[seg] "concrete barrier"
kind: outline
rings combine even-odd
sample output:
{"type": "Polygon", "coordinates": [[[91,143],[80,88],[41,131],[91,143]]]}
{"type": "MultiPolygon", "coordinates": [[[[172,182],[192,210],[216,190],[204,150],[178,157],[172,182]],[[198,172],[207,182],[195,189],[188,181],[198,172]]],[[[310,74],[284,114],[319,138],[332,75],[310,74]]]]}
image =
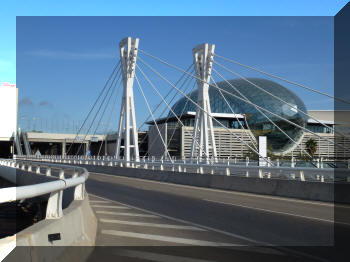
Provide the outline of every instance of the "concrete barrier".
{"type": "MultiPolygon", "coordinates": [[[[63,216],[58,219],[44,219],[21,231],[16,234],[16,248],[6,257],[6,261],[19,261],[23,262],[42,261],[85,261],[93,250],[97,231],[97,220],[89,204],[89,198],[86,192],[83,200],[74,200],[74,187],[64,189],[62,202],[63,216]],[[58,240],[50,241],[49,234],[56,234],[57,232],[60,236],[58,240]]],[[[30,185],[54,181],[57,177],[43,175],[18,169],[0,166],[0,177],[8,180],[14,183],[18,186],[30,185]]],[[[0,244],[0,252],[5,247],[13,244],[13,236],[1,239],[0,244]]],[[[30,199],[30,201],[37,201],[42,202],[48,200],[49,194],[30,199]]]]}
{"type": "MultiPolygon", "coordinates": [[[[277,179],[269,179],[253,177],[247,177],[231,176],[202,174],[152,170],[133,168],[101,166],[85,165],[79,165],[84,167],[90,172],[97,172],[122,176],[139,178],[166,182],[187,185],[227,190],[253,193],[270,195],[308,200],[313,200],[330,202],[334,202],[334,184],[326,182],[317,182],[277,179]]],[[[346,198],[342,199],[338,199],[338,202],[350,203],[350,195],[346,198]]],[[[350,193],[350,185],[346,185],[342,188],[350,193]]]]}
{"type": "Polygon", "coordinates": [[[90,206],[88,196],[86,193],[84,200],[78,201],[73,201],[70,206],[63,210],[64,216],[59,219],[45,219],[16,234],[16,248],[6,259],[6,261],[19,261],[23,262],[42,261],[85,261],[92,251],[95,244],[96,233],[97,229],[97,220],[90,206]],[[48,234],[60,233],[60,240],[49,241],[48,234]]]}

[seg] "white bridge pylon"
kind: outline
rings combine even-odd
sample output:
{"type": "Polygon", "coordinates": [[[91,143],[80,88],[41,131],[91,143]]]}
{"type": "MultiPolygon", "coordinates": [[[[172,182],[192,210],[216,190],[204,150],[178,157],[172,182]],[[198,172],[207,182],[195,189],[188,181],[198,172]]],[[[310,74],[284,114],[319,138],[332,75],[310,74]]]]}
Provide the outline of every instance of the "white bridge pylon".
{"type": "Polygon", "coordinates": [[[124,148],[123,156],[125,161],[130,161],[132,156],[134,161],[139,161],[138,134],[136,123],[134,100],[133,83],[134,83],[136,60],[138,51],[139,39],[135,38],[127,37],[119,43],[121,63],[122,70],[123,86],[123,95],[120,113],[120,118],[119,122],[117,142],[116,147],[116,158],[120,159],[121,148],[124,148]],[[122,138],[124,142],[124,146],[121,145],[122,138]]]}
{"type": "Polygon", "coordinates": [[[215,46],[214,44],[209,44],[205,43],[197,46],[193,50],[194,64],[197,78],[198,94],[197,103],[198,105],[195,118],[195,122],[193,134],[193,138],[191,148],[191,158],[198,157],[200,161],[203,155],[208,163],[210,154],[215,161],[217,158],[217,154],[214,134],[209,95],[209,89],[215,46]],[[199,140],[198,146],[196,146],[196,140],[199,140]]]}

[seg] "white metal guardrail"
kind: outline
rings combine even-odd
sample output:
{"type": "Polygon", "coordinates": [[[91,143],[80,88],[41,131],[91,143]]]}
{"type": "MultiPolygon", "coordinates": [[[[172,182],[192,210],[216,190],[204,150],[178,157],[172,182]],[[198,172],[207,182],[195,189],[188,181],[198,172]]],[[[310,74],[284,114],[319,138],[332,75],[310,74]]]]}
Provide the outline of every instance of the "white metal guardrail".
{"type": "MultiPolygon", "coordinates": [[[[46,214],[46,219],[56,219],[63,216],[62,207],[63,190],[71,187],[75,187],[74,192],[74,200],[84,200],[85,182],[88,177],[88,171],[84,168],[75,166],[71,166],[59,164],[34,162],[25,160],[0,159],[0,168],[6,169],[0,172],[5,179],[16,179],[8,177],[10,172],[5,172],[14,169],[18,169],[29,172],[33,172],[39,175],[43,175],[57,178],[56,180],[32,185],[21,186],[4,188],[0,189],[0,204],[3,203],[26,199],[41,196],[46,194],[50,194],[47,205],[46,214]],[[52,173],[57,173],[57,176],[56,176],[52,173]]],[[[15,171],[9,176],[16,176],[15,171]]]]}
{"type": "Polygon", "coordinates": [[[350,169],[319,168],[297,167],[271,166],[249,166],[249,162],[232,164],[230,161],[224,162],[207,164],[202,162],[196,161],[176,160],[178,161],[148,159],[144,158],[139,161],[128,161],[117,159],[113,157],[71,156],[39,156],[41,157],[30,156],[20,157],[23,158],[38,161],[59,163],[72,164],[98,165],[105,166],[115,166],[135,168],[140,168],[153,170],[172,171],[193,173],[206,174],[218,174],[230,176],[236,176],[255,177],[271,179],[275,178],[305,181],[315,181],[324,182],[345,181],[350,182],[350,169]]]}

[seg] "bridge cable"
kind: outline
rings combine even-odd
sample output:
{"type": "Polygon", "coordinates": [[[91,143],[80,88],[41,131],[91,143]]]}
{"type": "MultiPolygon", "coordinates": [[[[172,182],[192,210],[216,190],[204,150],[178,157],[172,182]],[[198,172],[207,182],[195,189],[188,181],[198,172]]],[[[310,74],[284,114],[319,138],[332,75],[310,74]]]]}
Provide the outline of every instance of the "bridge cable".
{"type": "Polygon", "coordinates": [[[303,88],[316,93],[320,94],[347,104],[350,104],[350,101],[345,100],[341,98],[333,96],[323,92],[317,90],[298,83],[284,78],[278,76],[270,73],[265,72],[259,69],[243,64],[231,59],[215,54],[215,56],[222,59],[241,66],[255,71],[266,75],[272,77],[286,82],[303,88]]]}
{"type": "Polygon", "coordinates": [[[76,135],[67,152],[66,155],[68,155],[71,149],[71,148],[76,140],[79,134],[86,122],[90,115],[94,109],[98,101],[104,92],[107,86],[118,67],[119,66],[120,66],[121,61],[119,60],[108,79],[103,88],[100,92],[100,93],[97,98],[88,114],[84,120],[83,123],[79,129],[76,135]]]}
{"type": "MultiPolygon", "coordinates": [[[[182,89],[182,88],[185,84],[186,82],[186,86],[184,90],[185,93],[188,89],[190,82],[187,83],[189,79],[192,80],[187,74],[187,76],[185,80],[180,87],[181,91],[182,89]]],[[[168,111],[167,108],[168,107],[165,107],[160,115],[161,118],[165,112],[168,111]]],[[[177,93],[175,93],[171,100],[167,103],[171,104],[173,100],[174,100],[177,95],[177,93]]],[[[168,113],[167,117],[165,121],[166,122],[168,121],[171,116],[172,115],[168,113]]],[[[155,140],[154,140],[149,147],[150,148],[152,147],[155,142],[155,140]]],[[[148,151],[146,155],[150,154],[149,153],[148,151]]],[[[195,69],[192,69],[192,73],[194,70],[195,69]]],[[[169,146],[169,142],[167,146],[169,146]]],[[[175,89],[170,89],[173,90],[175,89]]],[[[161,102],[163,102],[162,100],[161,102]]]]}
{"type": "MultiPolygon", "coordinates": [[[[146,122],[151,118],[150,114],[149,114],[145,121],[142,124],[138,129],[141,129],[146,122]]],[[[179,85],[178,84],[186,74],[184,73],[183,72],[181,76],[175,84],[175,85],[179,85]]],[[[162,101],[160,101],[160,104],[159,102],[155,108],[154,108],[152,112],[155,113],[155,112],[159,107],[162,103],[162,101]]],[[[166,95],[165,96],[166,99],[174,89],[170,89],[166,95]]],[[[189,71],[190,69],[193,65],[193,62],[187,69],[186,71],[189,71]]],[[[172,99],[171,101],[175,98],[176,94],[175,95],[172,99]]],[[[187,76],[186,75],[187,79],[189,78],[188,74],[187,76]]]]}
{"type": "Polygon", "coordinates": [[[100,104],[98,109],[94,116],[94,117],[85,135],[83,140],[80,144],[79,148],[75,155],[77,155],[79,153],[82,146],[85,141],[88,134],[93,124],[101,109],[112,87],[117,76],[119,75],[121,67],[120,66],[117,72],[114,77],[114,78],[107,91],[103,99],[100,104]]]}
{"type": "Polygon", "coordinates": [[[240,141],[253,151],[259,156],[272,166],[274,166],[274,165],[270,160],[265,157],[261,155],[253,148],[250,145],[240,138],[234,133],[225,126],[219,121],[213,117],[211,113],[210,113],[205,110],[200,106],[194,100],[189,97],[175,86],[168,80],[156,70],[152,68],[152,67],[142,60],[143,59],[138,58],[140,62],[147,66],[149,68],[162,79],[179,92],[185,97],[186,97],[195,105],[201,110],[209,116],[216,122],[234,136],[240,141]]]}
{"type": "MultiPolygon", "coordinates": [[[[225,70],[244,80],[260,90],[268,94],[278,100],[286,104],[292,108],[294,109],[296,107],[291,104],[261,87],[251,81],[243,76],[231,70],[215,61],[213,62],[225,70]]],[[[341,135],[345,137],[349,137],[348,136],[340,132],[336,132],[335,129],[321,122],[307,113],[299,109],[297,109],[298,111],[299,112],[308,117],[314,120],[325,127],[333,132],[341,135]]]]}
{"type": "MultiPolygon", "coordinates": [[[[168,107],[165,107],[160,115],[160,119],[166,111],[168,111],[167,108],[168,107]]],[[[165,121],[165,122],[169,122],[168,121],[171,116],[169,113],[168,113],[167,117],[165,121]]],[[[167,102],[170,104],[177,95],[176,92],[170,102],[167,102]]],[[[155,140],[153,140],[149,147],[150,148],[152,147],[155,142],[155,140]]],[[[186,92],[189,86],[189,84],[187,84],[184,92],[186,92]]],[[[148,153],[147,151],[146,156],[149,155],[149,151],[148,153]]],[[[169,146],[169,143],[167,143],[167,146],[169,146]]],[[[181,85],[180,90],[182,86],[183,86],[185,85],[181,85]]],[[[185,79],[187,80],[190,78],[185,79]]],[[[185,82],[187,82],[186,80],[185,82]]]]}
{"type": "MultiPolygon", "coordinates": [[[[311,158],[312,158],[311,156],[306,150],[302,149],[302,145],[301,145],[292,138],[281,128],[264,113],[253,103],[252,103],[256,110],[260,113],[272,124],[282,133],[297,146],[299,146],[299,148],[311,158]]],[[[218,71],[213,68],[213,71],[221,78],[234,90],[243,97],[246,101],[251,102],[247,97],[243,94],[233,85],[222,76],[218,71]]],[[[217,87],[218,89],[218,86],[217,87]]]]}
{"type": "MultiPolygon", "coordinates": [[[[239,124],[240,126],[244,131],[250,139],[252,143],[252,144],[256,150],[258,150],[257,145],[254,143],[257,142],[253,140],[255,140],[255,136],[254,139],[250,133],[249,135],[248,128],[250,132],[250,129],[247,122],[245,116],[245,122],[247,125],[248,129],[244,128],[241,122],[238,118],[236,114],[229,103],[228,102],[224,95],[222,94],[221,90],[218,89],[219,92],[221,96],[224,100],[231,111],[234,114],[235,118],[239,124]]],[[[210,77],[216,87],[218,87],[217,84],[214,79],[212,75],[210,77]]]]}
{"type": "Polygon", "coordinates": [[[345,150],[350,152],[350,150],[346,149],[346,148],[338,144],[331,140],[321,136],[316,133],[313,132],[285,118],[264,108],[253,103],[229,92],[225,90],[220,88],[223,92],[228,94],[229,95],[247,103],[264,111],[267,112],[276,117],[283,120],[288,123],[301,129],[305,131],[313,134],[318,137],[318,138],[323,139],[345,150]]]}
{"type": "Polygon", "coordinates": [[[161,140],[164,146],[166,152],[171,162],[173,163],[173,160],[172,160],[165,143],[162,136],[155,119],[149,104],[147,99],[143,91],[136,74],[135,73],[135,77],[137,84],[138,88],[140,91],[143,97],[148,109],[151,114],[152,118],[157,130],[161,140]]]}
{"type": "MultiPolygon", "coordinates": [[[[119,78],[115,83],[112,89],[111,95],[108,98],[107,103],[106,103],[103,111],[98,122],[98,124],[97,124],[93,134],[92,137],[95,136],[95,135],[97,131],[100,126],[102,120],[109,104],[111,100],[112,96],[113,98],[114,93],[117,89],[116,87],[118,83],[122,82],[118,80],[120,80],[120,76],[122,75],[119,75],[119,78]]],[[[121,85],[117,86],[120,87],[120,86],[121,85]]],[[[90,142],[91,144],[91,139],[90,142]]],[[[102,146],[102,141],[101,144],[102,146]]],[[[118,89],[119,91],[119,88],[118,89]]]]}
{"type": "MultiPolygon", "coordinates": [[[[102,120],[109,104],[111,99],[112,98],[117,85],[121,78],[121,74],[119,74],[118,77],[117,81],[115,81],[117,76],[113,79],[113,81],[111,85],[112,89],[111,89],[112,91],[110,95],[108,97],[107,103],[105,104],[104,109],[95,128],[93,133],[91,137],[95,136],[95,135],[97,131],[100,126],[102,120]]],[[[108,90],[108,94],[109,92],[111,90],[108,90]]],[[[106,96],[105,98],[107,98],[107,93],[106,96]]],[[[94,123],[92,123],[91,128],[93,124],[94,123]]],[[[91,144],[91,140],[90,138],[90,142],[91,144]]]]}
{"type": "MultiPolygon", "coordinates": [[[[316,133],[301,126],[280,116],[280,115],[274,113],[264,108],[254,104],[225,90],[218,88],[225,93],[229,94],[231,96],[235,97],[240,100],[257,107],[264,111],[269,113],[281,119],[282,119],[288,123],[292,124],[292,125],[297,127],[316,136],[321,139],[325,140],[345,150],[346,151],[350,152],[350,150],[338,144],[331,140],[321,136],[316,133]]],[[[152,55],[144,51],[139,49],[139,51],[150,57],[151,57],[168,66],[182,72],[185,72],[184,70],[159,58],[152,55]]],[[[204,81],[196,76],[192,75],[190,75],[194,78],[199,80],[200,81],[204,82],[204,81]]],[[[208,84],[212,87],[214,85],[208,84]]],[[[186,71],[186,74],[190,74],[188,73],[186,71]]]]}
{"type": "MultiPolygon", "coordinates": [[[[180,81],[182,77],[186,75],[186,78],[182,84],[181,83],[180,89],[182,89],[182,88],[188,80],[189,78],[190,80],[190,76],[183,73],[183,74],[180,78],[176,83],[175,85],[177,85],[180,81]]],[[[177,93],[175,93],[172,97],[169,102],[170,105],[177,95],[177,93]]],[[[167,110],[166,106],[160,114],[160,117],[164,116],[163,115],[167,110]]],[[[140,144],[142,144],[148,136],[148,133],[146,133],[146,134],[142,140],[140,144]]],[[[159,106],[164,102],[162,101],[160,101],[160,102],[157,106],[153,111],[153,114],[159,106]]],[[[167,95],[171,93],[174,89],[170,89],[170,90],[167,94],[167,95]]],[[[149,116],[142,125],[143,126],[149,118],[151,116],[149,116]]],[[[155,142],[156,141],[152,141],[152,145],[151,143],[150,148],[155,142]]],[[[191,68],[193,64],[191,64],[187,71],[191,68]]],[[[147,152],[145,156],[149,155],[148,154],[148,152],[147,152]]],[[[192,72],[195,70],[193,69],[190,71],[192,72]]],[[[188,89],[186,88],[185,88],[186,90],[188,89]]],[[[166,96],[165,97],[166,99],[166,96]]]]}
{"type": "MultiPolygon", "coordinates": [[[[186,99],[186,102],[183,108],[182,109],[181,114],[180,112],[179,119],[180,117],[180,120],[183,115],[187,105],[189,101],[190,100],[186,99]]],[[[168,143],[168,147],[170,145],[171,141],[172,140],[174,135],[176,131],[176,129],[174,128],[171,136],[168,143]]],[[[191,94],[193,91],[196,85],[196,81],[194,81],[193,85],[189,93],[187,94],[191,94]]],[[[177,103],[175,103],[173,107],[175,108],[175,107],[177,103]]]]}
{"type": "MultiPolygon", "coordinates": [[[[110,112],[110,114],[108,118],[107,124],[111,121],[117,102],[121,88],[122,81],[119,81],[118,89],[117,90],[113,103],[112,108],[110,112]]],[[[106,125],[105,132],[104,130],[105,138],[105,147],[107,147],[107,130],[108,126],[106,125]]],[[[102,148],[102,144],[104,143],[101,143],[98,153],[99,156],[102,148]]]]}
{"type": "MultiPolygon", "coordinates": [[[[137,67],[142,74],[143,76],[155,91],[160,97],[178,121],[183,127],[185,126],[178,116],[177,116],[173,110],[165,100],[159,91],[153,84],[149,79],[144,73],[141,68],[137,65],[137,67]]],[[[184,130],[188,135],[189,133],[188,131],[184,129],[184,130]]],[[[200,147],[199,143],[195,140],[195,141],[199,147],[200,147]]],[[[190,136],[194,139],[193,135],[191,133],[190,136]]],[[[205,153],[207,158],[209,158],[209,156],[205,153]]]]}

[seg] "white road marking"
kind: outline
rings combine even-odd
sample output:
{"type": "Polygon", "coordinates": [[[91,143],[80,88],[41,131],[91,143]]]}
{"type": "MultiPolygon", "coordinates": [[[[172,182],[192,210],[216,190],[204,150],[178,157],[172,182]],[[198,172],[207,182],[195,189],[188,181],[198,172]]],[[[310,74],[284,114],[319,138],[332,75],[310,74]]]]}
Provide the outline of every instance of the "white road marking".
{"type": "Polygon", "coordinates": [[[141,217],[156,218],[160,218],[159,216],[144,214],[127,213],[122,212],[118,212],[102,211],[96,211],[96,213],[101,214],[107,214],[111,215],[126,216],[141,217]]]}
{"type": "Polygon", "coordinates": [[[90,203],[111,203],[109,201],[99,200],[89,200],[90,203]]]}
{"type": "Polygon", "coordinates": [[[163,261],[172,262],[180,262],[178,261],[185,262],[213,262],[213,260],[206,260],[194,258],[185,257],[169,255],[162,254],[149,252],[140,251],[132,250],[118,250],[118,251],[114,253],[117,255],[129,257],[134,258],[139,258],[143,260],[148,260],[158,262],[165,262],[163,261]]]}
{"type": "Polygon", "coordinates": [[[257,241],[246,237],[235,234],[220,230],[210,227],[187,221],[180,219],[164,215],[164,214],[159,213],[152,211],[147,210],[137,207],[126,204],[121,203],[117,201],[104,198],[90,193],[90,195],[113,202],[117,204],[126,206],[134,209],[161,217],[169,219],[178,222],[188,224],[193,226],[198,227],[211,231],[218,233],[224,234],[242,240],[259,245],[272,246],[274,245],[264,242],[257,241]]]}
{"type": "Polygon", "coordinates": [[[128,207],[120,206],[111,206],[105,205],[107,206],[103,205],[91,205],[92,207],[97,208],[103,208],[118,209],[129,209],[128,207]]]}
{"type": "Polygon", "coordinates": [[[0,239],[0,261],[4,260],[16,247],[16,235],[12,235],[14,236],[11,236],[0,239]]]}
{"type": "MultiPolygon", "coordinates": [[[[94,172],[88,172],[91,174],[96,174],[98,175],[124,179],[131,180],[136,180],[144,182],[160,184],[165,184],[177,187],[182,187],[194,189],[198,190],[207,191],[219,192],[224,194],[228,194],[239,195],[248,196],[258,198],[274,199],[277,200],[290,202],[301,203],[312,205],[318,205],[325,206],[334,207],[334,203],[321,202],[309,200],[303,200],[284,197],[276,196],[261,195],[252,193],[245,192],[231,191],[226,191],[218,189],[208,188],[204,188],[195,187],[188,185],[183,185],[172,183],[166,182],[162,182],[145,179],[120,176],[94,172]]],[[[339,205],[341,207],[346,208],[350,208],[350,206],[339,205]]],[[[337,205],[336,205],[337,208],[339,206],[337,205]]]]}
{"type": "Polygon", "coordinates": [[[187,245],[208,246],[243,246],[237,244],[227,243],[215,242],[200,240],[183,238],[175,237],[171,237],[167,236],[150,234],[146,234],[131,232],[112,230],[101,230],[101,233],[104,234],[122,237],[126,237],[143,239],[161,241],[174,243],[187,245]]]}
{"type": "Polygon", "coordinates": [[[151,223],[139,222],[135,222],[119,220],[103,219],[99,219],[100,222],[105,223],[111,223],[127,225],[144,226],[161,228],[176,229],[184,230],[188,230],[207,231],[205,230],[197,227],[189,226],[175,225],[167,224],[151,223]]]}
{"type": "Polygon", "coordinates": [[[330,223],[336,223],[332,220],[324,219],[312,217],[300,215],[289,213],[277,211],[272,211],[274,210],[260,208],[247,206],[238,204],[223,202],[210,200],[208,199],[202,199],[205,201],[222,204],[241,207],[251,209],[267,212],[271,213],[275,213],[279,214],[292,216],[297,217],[314,220],[330,223]]]}
{"type": "MultiPolygon", "coordinates": [[[[319,260],[317,261],[329,262],[329,260],[325,259],[312,255],[299,251],[279,246],[277,246],[267,242],[259,241],[246,237],[236,234],[217,229],[210,227],[191,222],[184,220],[168,216],[167,216],[163,214],[151,211],[137,207],[126,204],[99,196],[89,193],[91,195],[98,198],[105,200],[110,201],[117,204],[122,205],[138,210],[148,213],[152,214],[175,221],[191,225],[205,229],[211,231],[233,237],[242,240],[253,243],[255,245],[260,246],[264,246],[272,248],[275,250],[280,250],[284,252],[294,253],[295,254],[303,256],[309,258],[319,260]]],[[[248,247],[248,244],[244,245],[248,247]]]]}

